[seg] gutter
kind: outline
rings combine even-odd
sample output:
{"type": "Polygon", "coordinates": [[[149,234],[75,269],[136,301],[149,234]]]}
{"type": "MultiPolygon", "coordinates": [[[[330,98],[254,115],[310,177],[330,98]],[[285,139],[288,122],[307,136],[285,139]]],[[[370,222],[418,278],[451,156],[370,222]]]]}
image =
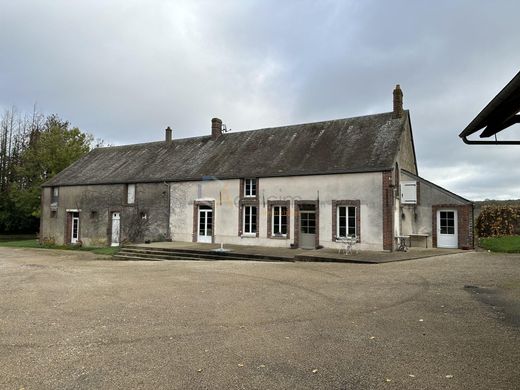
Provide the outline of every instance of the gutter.
{"type": "Polygon", "coordinates": [[[520,140],[512,141],[498,141],[500,140],[489,141],[469,140],[467,136],[463,136],[461,137],[464,143],[471,145],[479,144],[482,145],[520,145],[520,140]]]}

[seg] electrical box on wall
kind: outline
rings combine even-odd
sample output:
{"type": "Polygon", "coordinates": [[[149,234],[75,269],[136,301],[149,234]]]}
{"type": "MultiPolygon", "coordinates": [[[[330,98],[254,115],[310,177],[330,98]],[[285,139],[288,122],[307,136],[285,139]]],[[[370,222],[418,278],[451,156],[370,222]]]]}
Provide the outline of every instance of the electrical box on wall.
{"type": "Polygon", "coordinates": [[[405,181],[400,183],[401,201],[402,204],[417,204],[417,182],[413,181],[405,181]]]}

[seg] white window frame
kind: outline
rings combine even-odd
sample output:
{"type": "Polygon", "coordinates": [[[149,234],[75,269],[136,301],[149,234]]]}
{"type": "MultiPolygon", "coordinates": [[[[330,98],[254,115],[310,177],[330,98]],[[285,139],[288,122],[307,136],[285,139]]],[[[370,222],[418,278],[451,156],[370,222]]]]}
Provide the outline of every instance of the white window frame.
{"type": "Polygon", "coordinates": [[[258,229],[257,223],[258,219],[258,207],[255,205],[244,205],[243,208],[243,235],[246,236],[252,237],[256,237],[256,236],[258,229]],[[255,231],[249,231],[246,230],[246,218],[250,219],[248,220],[250,229],[251,230],[251,229],[253,225],[253,216],[251,208],[255,208],[256,210],[255,216],[254,223],[256,227],[255,231]],[[249,216],[247,216],[247,212],[245,211],[250,208],[249,216]]]}
{"type": "Polygon", "coordinates": [[[351,236],[353,235],[349,235],[349,227],[350,229],[349,220],[349,209],[352,208],[354,209],[354,236],[357,236],[357,215],[358,211],[356,206],[350,205],[338,205],[336,211],[336,237],[339,238],[344,236],[340,236],[340,208],[346,208],[346,223],[345,228],[346,236],[351,236]]]}
{"type": "Polygon", "coordinates": [[[257,196],[257,179],[253,178],[246,178],[244,181],[244,197],[251,198],[253,198],[257,196]],[[253,192],[253,183],[254,185],[254,195],[253,192]]]}
{"type": "Polygon", "coordinates": [[[136,186],[135,184],[127,184],[127,204],[135,204],[136,186]]]}
{"type": "Polygon", "coordinates": [[[278,218],[278,225],[281,229],[282,223],[282,209],[285,208],[286,212],[286,222],[285,226],[288,231],[288,210],[287,206],[281,205],[273,205],[271,211],[272,215],[271,228],[271,235],[277,237],[286,237],[288,233],[280,233],[275,231],[275,222],[276,218],[278,218]],[[275,210],[279,208],[279,211],[278,216],[274,215],[276,214],[275,210]]]}

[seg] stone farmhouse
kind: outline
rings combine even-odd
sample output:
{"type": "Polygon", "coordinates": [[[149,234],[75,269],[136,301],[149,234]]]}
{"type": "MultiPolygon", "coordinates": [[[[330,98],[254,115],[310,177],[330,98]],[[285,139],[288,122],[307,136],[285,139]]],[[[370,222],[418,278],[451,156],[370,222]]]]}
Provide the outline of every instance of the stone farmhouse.
{"type": "Polygon", "coordinates": [[[95,149],[43,185],[40,240],[61,244],[116,245],[133,242],[174,241],[308,248],[339,248],[341,237],[355,236],[360,250],[395,250],[398,236],[409,236],[413,245],[453,248],[473,248],[473,203],[418,176],[418,172],[409,111],[403,109],[403,94],[398,84],[393,92],[393,111],[366,116],[232,133],[224,132],[221,119],[212,118],[210,135],[175,140],[169,127],[163,141],[95,149]]]}

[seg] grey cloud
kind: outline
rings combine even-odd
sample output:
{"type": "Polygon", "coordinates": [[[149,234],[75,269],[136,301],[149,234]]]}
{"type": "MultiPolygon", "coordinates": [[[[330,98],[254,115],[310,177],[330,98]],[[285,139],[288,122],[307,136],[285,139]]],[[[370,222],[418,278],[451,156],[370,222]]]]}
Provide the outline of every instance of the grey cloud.
{"type": "Polygon", "coordinates": [[[516,20],[520,6],[517,1],[440,1],[436,2],[400,1],[385,2],[331,1],[135,1],[119,0],[86,2],[59,0],[48,2],[21,0],[3,3],[0,17],[0,53],[0,106],[14,105],[29,111],[35,100],[44,111],[58,113],[79,127],[116,144],[159,140],[166,125],[174,126],[174,137],[184,137],[208,133],[211,116],[220,116],[234,131],[270,126],[360,115],[391,110],[392,87],[399,82],[404,90],[406,107],[411,111],[420,174],[472,199],[510,195],[520,197],[518,186],[519,173],[504,168],[518,165],[518,148],[473,147],[462,143],[457,135],[485,105],[517,72],[520,59],[517,43],[520,27],[516,20]]]}

